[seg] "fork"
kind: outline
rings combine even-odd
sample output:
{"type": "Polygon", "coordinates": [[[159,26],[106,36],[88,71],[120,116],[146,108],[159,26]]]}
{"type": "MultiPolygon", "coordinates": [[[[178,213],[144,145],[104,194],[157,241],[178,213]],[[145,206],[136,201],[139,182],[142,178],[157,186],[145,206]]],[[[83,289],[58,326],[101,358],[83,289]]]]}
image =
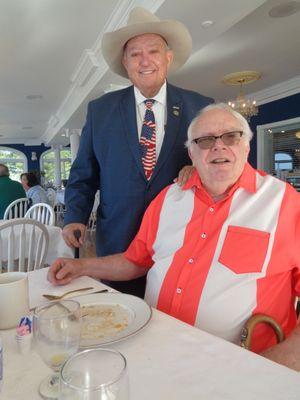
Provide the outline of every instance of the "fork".
{"type": "Polygon", "coordinates": [[[49,300],[59,300],[63,298],[69,294],[77,292],[79,292],[94,289],[94,287],[87,287],[85,288],[76,289],[63,293],[65,294],[60,295],[44,294],[42,296],[49,300]]]}

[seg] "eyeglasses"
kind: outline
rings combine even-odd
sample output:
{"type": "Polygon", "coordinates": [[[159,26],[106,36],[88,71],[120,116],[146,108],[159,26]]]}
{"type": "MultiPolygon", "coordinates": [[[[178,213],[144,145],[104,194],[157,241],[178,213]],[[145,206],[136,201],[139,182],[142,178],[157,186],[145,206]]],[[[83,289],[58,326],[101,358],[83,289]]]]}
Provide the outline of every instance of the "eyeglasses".
{"type": "Polygon", "coordinates": [[[217,139],[221,139],[224,145],[228,146],[232,146],[237,145],[240,141],[241,136],[243,135],[243,131],[234,131],[230,132],[227,132],[221,135],[217,136],[203,136],[192,140],[192,143],[196,143],[199,147],[201,149],[211,149],[215,144],[217,139]]]}

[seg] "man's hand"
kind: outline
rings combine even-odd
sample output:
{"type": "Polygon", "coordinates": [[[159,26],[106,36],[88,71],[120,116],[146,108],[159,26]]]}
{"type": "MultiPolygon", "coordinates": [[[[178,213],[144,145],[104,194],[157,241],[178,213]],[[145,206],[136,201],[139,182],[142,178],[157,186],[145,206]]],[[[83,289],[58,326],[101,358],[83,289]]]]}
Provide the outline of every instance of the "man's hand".
{"type": "Polygon", "coordinates": [[[82,246],[84,241],[84,237],[86,229],[86,225],[79,223],[72,223],[67,225],[63,228],[62,235],[65,242],[69,247],[76,247],[78,248],[82,246]],[[77,239],[74,233],[76,231],[80,231],[80,235],[81,234],[79,239],[77,239]]]}
{"type": "Polygon", "coordinates": [[[54,285],[64,285],[70,283],[74,279],[78,277],[83,275],[83,264],[81,260],[77,259],[59,258],[54,261],[50,267],[48,272],[47,279],[54,285]]]}
{"type": "Polygon", "coordinates": [[[195,167],[190,165],[186,165],[188,166],[183,167],[180,171],[177,178],[173,180],[181,187],[184,186],[187,181],[195,170],[195,167]]]}

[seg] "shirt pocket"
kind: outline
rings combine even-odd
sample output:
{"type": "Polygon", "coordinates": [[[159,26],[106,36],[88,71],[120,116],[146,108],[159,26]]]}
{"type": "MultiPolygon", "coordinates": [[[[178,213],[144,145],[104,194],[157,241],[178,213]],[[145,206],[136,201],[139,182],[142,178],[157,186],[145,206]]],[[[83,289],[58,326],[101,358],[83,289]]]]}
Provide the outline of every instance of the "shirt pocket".
{"type": "Polygon", "coordinates": [[[263,231],[247,228],[235,226],[228,226],[228,228],[220,256],[218,261],[225,266],[237,274],[248,273],[256,273],[261,272],[264,263],[268,248],[270,233],[263,231]]]}

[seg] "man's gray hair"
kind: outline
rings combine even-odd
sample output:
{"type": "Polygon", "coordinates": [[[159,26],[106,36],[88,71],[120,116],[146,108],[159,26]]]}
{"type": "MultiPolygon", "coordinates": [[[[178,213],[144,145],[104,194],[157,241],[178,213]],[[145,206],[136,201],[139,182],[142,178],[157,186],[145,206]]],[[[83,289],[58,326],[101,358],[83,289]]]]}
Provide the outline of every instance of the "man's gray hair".
{"type": "Polygon", "coordinates": [[[9,176],[9,171],[8,167],[4,164],[0,164],[0,176],[9,176]]]}
{"type": "Polygon", "coordinates": [[[186,142],[185,141],[185,145],[188,149],[191,146],[192,142],[192,133],[200,117],[207,112],[213,110],[223,110],[227,111],[235,117],[240,123],[244,134],[243,136],[246,141],[250,142],[253,136],[253,134],[247,121],[241,114],[236,111],[226,104],[224,103],[215,103],[217,104],[212,104],[207,106],[200,110],[200,111],[192,121],[188,128],[187,137],[188,138],[186,142]]]}

